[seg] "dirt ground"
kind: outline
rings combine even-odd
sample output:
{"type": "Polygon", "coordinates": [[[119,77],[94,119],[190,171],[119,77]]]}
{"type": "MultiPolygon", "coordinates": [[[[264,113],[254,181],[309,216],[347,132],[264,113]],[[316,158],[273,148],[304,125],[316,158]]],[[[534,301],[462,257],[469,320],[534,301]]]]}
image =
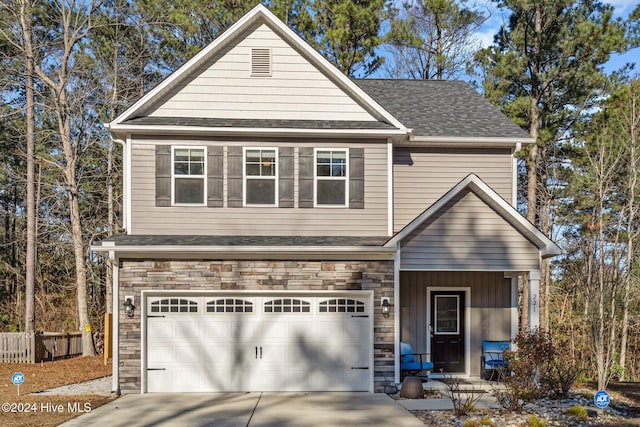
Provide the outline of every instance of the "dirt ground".
{"type": "Polygon", "coordinates": [[[96,408],[112,400],[115,397],[107,396],[83,395],[50,395],[34,396],[28,394],[60,386],[82,382],[111,375],[111,363],[103,365],[103,355],[93,357],[78,357],[39,364],[0,364],[0,403],[2,407],[0,414],[0,425],[9,427],[20,426],[28,427],[45,426],[56,426],[63,422],[96,408]],[[20,397],[16,386],[12,383],[11,378],[15,372],[22,372],[25,378],[23,383],[20,387],[20,397]]]}

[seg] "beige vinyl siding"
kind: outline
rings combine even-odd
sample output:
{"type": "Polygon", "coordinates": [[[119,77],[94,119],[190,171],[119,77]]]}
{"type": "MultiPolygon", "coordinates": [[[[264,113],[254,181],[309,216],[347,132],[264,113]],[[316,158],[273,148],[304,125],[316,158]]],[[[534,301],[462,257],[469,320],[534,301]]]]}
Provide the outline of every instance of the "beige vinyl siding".
{"type": "Polygon", "coordinates": [[[465,191],[455,198],[403,240],[401,256],[401,268],[406,269],[431,270],[491,270],[521,271],[539,268],[539,251],[532,243],[513,228],[513,226],[471,191],[465,191]]]}
{"type": "MultiPolygon", "coordinates": [[[[304,143],[316,147],[329,146],[333,148],[365,148],[365,209],[333,208],[301,208],[297,208],[259,207],[227,208],[211,208],[204,206],[187,206],[155,207],[155,144],[207,146],[213,141],[201,140],[135,139],[132,148],[132,221],[131,234],[151,234],[174,235],[184,234],[203,235],[290,235],[311,236],[326,235],[387,236],[387,153],[386,144],[355,142],[326,142],[304,143]]],[[[227,147],[233,145],[252,147],[264,146],[275,147],[293,146],[300,147],[303,143],[293,142],[277,142],[272,140],[264,143],[253,142],[219,141],[215,143],[227,147]]],[[[298,187],[296,183],[295,196],[297,201],[298,187]]],[[[295,176],[297,183],[298,169],[296,165],[295,176]]]]}
{"type": "Polygon", "coordinates": [[[476,174],[506,200],[511,203],[513,188],[513,172],[511,151],[507,149],[490,149],[394,148],[394,231],[399,231],[432,204],[459,182],[471,173],[476,174]]]}
{"type": "Polygon", "coordinates": [[[401,271],[400,276],[401,332],[401,340],[411,342],[417,352],[426,352],[428,335],[427,325],[431,322],[427,317],[427,287],[470,287],[470,306],[467,314],[471,316],[470,345],[470,349],[471,375],[480,375],[481,345],[482,340],[509,340],[511,331],[511,279],[505,278],[503,272],[462,272],[440,271],[427,272],[401,271]]]}
{"type": "Polygon", "coordinates": [[[262,119],[358,120],[375,121],[373,117],[347,95],[266,25],[262,25],[213,63],[206,68],[196,77],[174,93],[149,115],[156,117],[178,117],[262,119]],[[270,48],[272,55],[272,76],[251,76],[251,48],[270,48]]]}

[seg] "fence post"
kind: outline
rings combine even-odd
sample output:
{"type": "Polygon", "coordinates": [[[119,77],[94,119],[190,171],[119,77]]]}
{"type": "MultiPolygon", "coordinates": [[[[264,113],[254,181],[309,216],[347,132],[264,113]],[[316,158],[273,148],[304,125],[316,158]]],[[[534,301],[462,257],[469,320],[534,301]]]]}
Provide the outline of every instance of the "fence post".
{"type": "Polygon", "coordinates": [[[36,363],[36,336],[35,332],[31,332],[29,335],[28,339],[29,347],[29,355],[26,357],[28,358],[30,363],[36,363]]]}

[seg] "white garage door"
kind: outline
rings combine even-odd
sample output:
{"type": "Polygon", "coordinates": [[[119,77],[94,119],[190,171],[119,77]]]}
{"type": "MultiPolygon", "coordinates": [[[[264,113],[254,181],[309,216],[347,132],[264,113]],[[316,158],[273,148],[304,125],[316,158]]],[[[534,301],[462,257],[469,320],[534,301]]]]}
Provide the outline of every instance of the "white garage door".
{"type": "Polygon", "coordinates": [[[365,296],[340,294],[317,296],[250,295],[176,296],[147,296],[146,352],[147,392],[279,391],[369,391],[371,379],[371,323],[369,298],[365,296]]]}

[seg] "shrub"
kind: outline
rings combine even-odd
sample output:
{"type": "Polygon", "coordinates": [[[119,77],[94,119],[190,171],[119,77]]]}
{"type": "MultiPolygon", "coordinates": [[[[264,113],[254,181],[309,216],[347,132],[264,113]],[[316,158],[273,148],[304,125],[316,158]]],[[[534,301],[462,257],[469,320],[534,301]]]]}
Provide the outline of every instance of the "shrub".
{"type": "Polygon", "coordinates": [[[494,390],[498,402],[507,409],[520,412],[525,404],[536,400],[543,394],[550,394],[557,398],[566,396],[582,371],[574,361],[559,350],[567,347],[563,345],[556,346],[549,333],[536,331],[517,334],[515,341],[518,350],[505,352],[505,358],[508,362],[511,375],[504,375],[506,390],[502,391],[494,390]]]}
{"type": "Polygon", "coordinates": [[[541,420],[535,415],[530,415],[527,420],[528,425],[531,427],[545,427],[545,422],[541,420]]]}
{"type": "Polygon", "coordinates": [[[571,406],[573,407],[568,408],[567,413],[573,416],[581,418],[586,418],[588,417],[588,413],[586,409],[582,406],[578,405],[571,406]]]}
{"type": "Polygon", "coordinates": [[[447,387],[446,394],[447,396],[452,402],[456,415],[466,415],[476,410],[476,404],[479,400],[481,396],[475,389],[469,390],[462,390],[460,386],[462,381],[458,378],[449,375],[445,375],[444,381],[447,387]]]}
{"type": "Polygon", "coordinates": [[[541,370],[540,380],[543,391],[552,393],[557,398],[563,398],[567,396],[572,386],[580,375],[582,370],[578,366],[572,358],[563,357],[557,354],[545,364],[541,370]]]}
{"type": "Polygon", "coordinates": [[[485,426],[495,426],[495,421],[491,418],[486,416],[480,419],[480,425],[485,426]]]}
{"type": "Polygon", "coordinates": [[[519,333],[515,340],[517,351],[505,351],[504,356],[512,375],[503,375],[505,386],[504,390],[494,388],[494,394],[499,404],[505,408],[512,411],[521,412],[524,405],[540,398],[541,392],[537,379],[538,369],[544,359],[548,357],[552,350],[542,333],[519,333]]]}
{"type": "Polygon", "coordinates": [[[463,423],[463,427],[472,427],[491,426],[491,427],[495,426],[495,424],[494,420],[489,417],[485,416],[479,420],[475,419],[471,420],[467,420],[463,423]]]}

